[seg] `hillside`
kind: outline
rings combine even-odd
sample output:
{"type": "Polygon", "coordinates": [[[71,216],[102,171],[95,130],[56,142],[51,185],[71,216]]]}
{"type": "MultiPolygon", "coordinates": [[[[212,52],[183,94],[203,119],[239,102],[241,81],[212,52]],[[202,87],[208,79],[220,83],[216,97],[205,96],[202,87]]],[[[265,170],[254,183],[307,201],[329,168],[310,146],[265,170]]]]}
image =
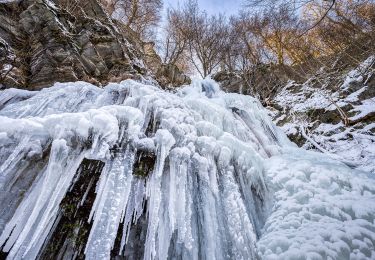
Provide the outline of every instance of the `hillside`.
{"type": "Polygon", "coordinates": [[[288,136],[300,146],[306,149],[313,149],[327,154],[331,154],[335,157],[346,162],[351,166],[368,172],[375,173],[375,73],[375,56],[370,56],[356,68],[343,70],[339,75],[331,75],[323,69],[313,77],[301,84],[291,81],[276,94],[273,103],[272,116],[276,124],[280,126],[288,136]]]}

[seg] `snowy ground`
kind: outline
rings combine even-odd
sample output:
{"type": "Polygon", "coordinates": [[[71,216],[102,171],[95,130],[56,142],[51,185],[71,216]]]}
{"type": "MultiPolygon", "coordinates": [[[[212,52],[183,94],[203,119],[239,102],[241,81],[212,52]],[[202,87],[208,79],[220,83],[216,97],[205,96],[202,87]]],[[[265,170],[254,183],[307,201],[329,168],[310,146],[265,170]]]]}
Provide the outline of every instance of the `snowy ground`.
{"type": "Polygon", "coordinates": [[[298,84],[291,82],[276,96],[275,103],[284,109],[281,113],[271,112],[276,124],[280,125],[283,130],[288,136],[295,137],[299,135],[307,135],[300,138],[304,141],[303,148],[318,150],[327,154],[333,154],[344,161],[352,163],[356,168],[369,172],[375,173],[375,108],[374,85],[368,85],[371,79],[373,83],[375,60],[375,56],[371,56],[356,68],[344,75],[340,85],[336,88],[332,88],[329,83],[319,82],[323,87],[316,88],[316,82],[320,81],[318,77],[314,77],[302,84],[298,84]],[[344,124],[342,118],[340,109],[345,113],[349,121],[351,122],[349,126],[344,124]],[[324,114],[331,116],[325,119],[324,114]]]}
{"type": "Polygon", "coordinates": [[[180,258],[185,259],[375,259],[375,178],[363,172],[351,169],[342,163],[324,155],[299,148],[289,141],[284,133],[272,123],[265,109],[252,97],[221,92],[216,83],[210,80],[197,81],[173,94],[143,83],[128,80],[118,84],[109,84],[104,90],[83,82],[58,84],[37,92],[7,90],[0,92],[0,201],[6,210],[0,211],[0,243],[10,259],[35,259],[59,211],[59,204],[75,178],[77,168],[84,157],[105,161],[105,166],[96,189],[97,195],[91,211],[90,219],[93,223],[85,251],[87,259],[109,259],[120,223],[125,226],[121,244],[126,249],[129,227],[136,225],[147,202],[147,231],[144,259],[180,258]],[[157,156],[153,173],[143,178],[137,177],[132,173],[137,150],[152,152],[157,156]],[[47,154],[48,162],[43,166],[36,168],[35,163],[47,154]],[[19,190],[21,183],[25,189],[19,190]]]}

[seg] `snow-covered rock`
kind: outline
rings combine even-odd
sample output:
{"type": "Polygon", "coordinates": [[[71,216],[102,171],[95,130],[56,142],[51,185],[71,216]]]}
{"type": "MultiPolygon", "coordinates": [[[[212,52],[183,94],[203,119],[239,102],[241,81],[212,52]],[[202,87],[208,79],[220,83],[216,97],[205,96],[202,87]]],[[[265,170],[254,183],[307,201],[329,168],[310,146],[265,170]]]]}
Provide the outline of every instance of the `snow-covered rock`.
{"type": "Polygon", "coordinates": [[[336,156],[347,162],[351,162],[352,166],[365,171],[375,173],[375,76],[374,72],[375,64],[375,58],[373,54],[360,64],[357,68],[344,72],[334,78],[323,72],[311,78],[302,84],[290,82],[278,92],[273,100],[273,104],[278,110],[273,109],[270,113],[274,120],[292,140],[304,148],[318,150],[327,154],[336,156]]]}

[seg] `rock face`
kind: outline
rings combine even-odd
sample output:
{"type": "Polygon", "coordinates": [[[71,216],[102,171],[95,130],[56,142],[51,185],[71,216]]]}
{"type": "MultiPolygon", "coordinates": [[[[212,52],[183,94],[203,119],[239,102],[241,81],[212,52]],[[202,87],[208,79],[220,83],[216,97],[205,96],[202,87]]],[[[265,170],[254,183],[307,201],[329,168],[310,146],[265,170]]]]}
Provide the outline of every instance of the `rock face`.
{"type": "Polygon", "coordinates": [[[213,79],[221,83],[221,87],[226,91],[257,96],[264,105],[266,105],[268,99],[274,96],[275,90],[286,82],[291,79],[295,80],[299,82],[302,82],[307,79],[300,76],[302,75],[292,67],[284,65],[269,65],[263,64],[258,66],[248,73],[248,75],[244,75],[239,72],[235,72],[221,71],[213,75],[213,79]]]}
{"type": "Polygon", "coordinates": [[[164,64],[160,58],[155,51],[153,42],[148,42],[150,43],[145,43],[143,48],[145,56],[145,62],[150,69],[151,67],[156,76],[158,83],[165,88],[174,88],[178,86],[191,83],[191,79],[181,72],[176,65],[170,64],[164,64]]]}
{"type": "Polygon", "coordinates": [[[143,76],[155,75],[161,64],[148,64],[145,59],[144,48],[145,44],[141,41],[136,33],[110,18],[100,3],[96,0],[79,1],[75,4],[69,1],[61,0],[50,1],[46,0],[25,0],[0,4],[0,65],[1,71],[0,82],[3,88],[13,87],[35,90],[50,86],[56,82],[64,82],[81,80],[93,83],[97,85],[143,76]]]}

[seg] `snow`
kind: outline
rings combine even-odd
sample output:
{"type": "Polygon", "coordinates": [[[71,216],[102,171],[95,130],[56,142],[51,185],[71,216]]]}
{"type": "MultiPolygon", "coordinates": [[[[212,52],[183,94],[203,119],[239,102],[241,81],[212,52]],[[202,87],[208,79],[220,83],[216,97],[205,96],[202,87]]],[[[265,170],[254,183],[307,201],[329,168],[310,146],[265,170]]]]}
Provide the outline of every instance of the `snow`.
{"type": "Polygon", "coordinates": [[[344,90],[347,90],[352,83],[355,82],[362,82],[363,80],[363,76],[371,67],[374,64],[375,60],[375,55],[372,55],[369,57],[356,68],[353,70],[349,72],[340,88],[344,90]]]}
{"type": "Polygon", "coordinates": [[[358,96],[367,90],[367,88],[369,87],[365,86],[347,96],[344,100],[344,101],[349,102],[353,102],[358,101],[358,96]]]}
{"type": "Polygon", "coordinates": [[[284,124],[281,128],[284,132],[285,134],[290,135],[296,135],[298,132],[298,126],[292,123],[288,123],[284,124]]]}
{"type": "MultiPolygon", "coordinates": [[[[102,160],[105,164],[96,188],[96,197],[90,213],[91,228],[85,251],[86,259],[110,259],[120,224],[124,224],[120,252],[126,252],[131,228],[139,224],[142,214],[146,214],[147,234],[144,243],[144,259],[290,259],[294,257],[315,259],[374,258],[375,231],[374,227],[375,205],[375,179],[361,171],[353,170],[338,161],[321,154],[307,151],[295,147],[281,130],[274,125],[259,101],[252,97],[222,92],[213,80],[208,79],[196,81],[173,94],[144,83],[127,80],[118,84],[112,83],[102,89],[84,82],[58,84],[35,93],[16,92],[11,95],[14,102],[5,102],[0,112],[0,203],[11,201],[16,196],[9,191],[17,188],[17,179],[23,179],[26,189],[17,195],[20,203],[9,203],[9,212],[0,211],[0,243],[10,259],[36,259],[58,215],[60,203],[76,178],[76,172],[83,158],[102,160]],[[133,174],[137,151],[146,151],[156,156],[155,166],[148,176],[141,178],[133,174]],[[39,172],[34,166],[36,158],[45,158],[49,152],[49,158],[39,172]],[[38,171],[35,176],[28,173],[38,171]]],[[[8,99],[10,91],[0,91],[0,100],[8,99]]]]}
{"type": "Polygon", "coordinates": [[[8,105],[17,101],[24,100],[29,98],[36,94],[38,92],[32,91],[23,90],[19,89],[10,88],[2,91],[0,98],[0,108],[2,108],[5,104],[8,105]]]}
{"type": "Polygon", "coordinates": [[[354,112],[359,112],[358,114],[350,118],[352,121],[357,120],[363,118],[368,115],[372,113],[375,113],[375,97],[373,98],[367,99],[362,101],[360,105],[356,106],[354,109],[350,110],[354,112]]]}
{"type": "Polygon", "coordinates": [[[302,148],[324,151],[339,158],[345,162],[349,162],[355,168],[369,172],[375,173],[375,146],[374,133],[375,127],[371,122],[371,118],[375,112],[375,100],[371,95],[371,87],[367,80],[374,76],[372,68],[374,65],[375,57],[373,54],[356,67],[333,80],[335,85],[331,85],[330,76],[322,74],[312,77],[302,84],[298,84],[295,82],[290,82],[275,96],[275,102],[284,109],[278,113],[271,113],[275,123],[281,125],[281,128],[288,136],[295,137],[301,134],[302,138],[298,142],[306,141],[302,148]],[[345,126],[343,122],[328,123],[331,119],[322,120],[325,113],[336,114],[336,120],[342,120],[341,113],[338,108],[346,111],[346,115],[353,125],[345,126]],[[302,136],[305,129],[306,138],[302,136]],[[319,83],[317,88],[316,84],[317,80],[319,83]]]}
{"type": "Polygon", "coordinates": [[[302,153],[296,149],[287,149],[283,155],[274,157],[268,160],[267,167],[275,192],[275,210],[269,217],[265,225],[263,235],[258,243],[259,249],[264,259],[290,259],[294,258],[329,259],[371,259],[375,258],[374,202],[375,187],[374,179],[367,176],[360,172],[355,172],[334,161],[329,160],[326,156],[308,152],[302,153]]]}
{"type": "Polygon", "coordinates": [[[17,3],[21,0],[0,0],[0,3],[8,3],[15,2],[17,3]]]}

